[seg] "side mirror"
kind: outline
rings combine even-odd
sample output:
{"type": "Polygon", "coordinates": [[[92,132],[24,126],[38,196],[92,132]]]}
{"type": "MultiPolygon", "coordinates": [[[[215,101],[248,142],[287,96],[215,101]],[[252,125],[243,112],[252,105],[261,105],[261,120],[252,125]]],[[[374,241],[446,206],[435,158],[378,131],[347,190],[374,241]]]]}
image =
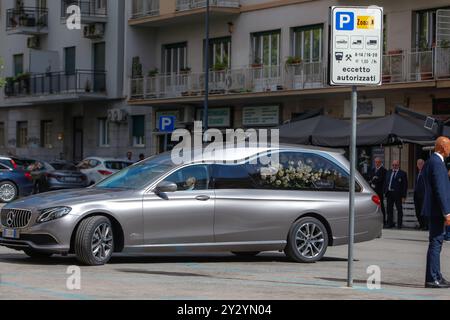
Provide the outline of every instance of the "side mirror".
{"type": "Polygon", "coordinates": [[[176,192],[178,188],[176,184],[172,182],[168,181],[163,181],[158,184],[154,190],[154,193],[158,194],[163,193],[167,193],[176,192]]]}

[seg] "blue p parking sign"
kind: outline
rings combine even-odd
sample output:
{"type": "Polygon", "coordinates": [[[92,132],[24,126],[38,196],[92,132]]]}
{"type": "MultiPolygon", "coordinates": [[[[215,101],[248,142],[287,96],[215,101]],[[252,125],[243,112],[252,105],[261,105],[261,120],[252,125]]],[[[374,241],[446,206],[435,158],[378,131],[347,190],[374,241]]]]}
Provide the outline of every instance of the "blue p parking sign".
{"type": "Polygon", "coordinates": [[[159,119],[159,130],[162,132],[172,132],[175,130],[175,126],[176,118],[175,116],[161,116],[159,119]]]}
{"type": "Polygon", "coordinates": [[[343,30],[350,31],[354,30],[355,24],[354,13],[352,12],[337,12],[335,21],[336,23],[336,30],[343,30]]]}

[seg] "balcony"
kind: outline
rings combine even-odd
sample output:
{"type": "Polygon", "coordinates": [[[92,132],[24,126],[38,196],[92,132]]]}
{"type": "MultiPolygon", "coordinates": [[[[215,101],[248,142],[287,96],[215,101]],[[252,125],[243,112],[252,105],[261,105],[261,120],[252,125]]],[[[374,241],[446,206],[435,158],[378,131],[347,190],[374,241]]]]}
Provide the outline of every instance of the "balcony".
{"type": "MultiPolygon", "coordinates": [[[[218,71],[209,71],[209,93],[212,97],[219,96],[242,94],[299,91],[328,88],[327,62],[312,62],[280,66],[255,66],[218,71]]],[[[450,80],[450,48],[433,48],[433,50],[418,52],[391,52],[383,57],[383,85],[398,84],[406,87],[414,83],[429,86],[431,81],[450,80]]],[[[205,73],[197,73],[186,72],[170,74],[160,74],[153,76],[130,79],[130,101],[185,98],[190,97],[200,97],[204,95],[205,73]]]]}
{"type": "Polygon", "coordinates": [[[48,10],[43,8],[35,7],[22,7],[17,9],[8,9],[6,17],[6,30],[8,34],[35,35],[42,35],[48,33],[48,10]]]}
{"type": "Polygon", "coordinates": [[[153,16],[158,16],[160,13],[159,0],[135,0],[133,1],[132,10],[133,10],[132,15],[132,19],[135,19],[148,16],[152,17],[153,16]]]}
{"type": "MultiPolygon", "coordinates": [[[[285,67],[279,66],[272,66],[250,67],[218,71],[210,71],[209,76],[209,94],[214,95],[240,94],[251,93],[277,92],[302,88],[309,88],[322,87],[326,86],[326,75],[323,62],[306,64],[300,66],[285,67]]],[[[204,95],[205,73],[190,73],[167,74],[131,79],[130,84],[130,95],[131,99],[162,99],[200,96],[204,95]]]]}
{"type": "Polygon", "coordinates": [[[77,70],[71,73],[64,72],[52,72],[41,74],[22,74],[15,77],[6,78],[6,83],[4,91],[7,98],[18,98],[42,96],[50,96],[73,95],[77,97],[89,95],[102,94],[106,94],[106,72],[101,71],[83,70],[77,70]]]}
{"type": "Polygon", "coordinates": [[[81,24],[102,23],[106,23],[108,19],[107,12],[107,1],[91,0],[62,0],[61,11],[61,18],[66,19],[69,17],[70,13],[68,15],[67,10],[70,6],[75,5],[79,7],[81,11],[81,24]]]}
{"type": "MultiPolygon", "coordinates": [[[[199,21],[203,18],[206,11],[206,0],[133,0],[132,9],[132,15],[129,24],[133,26],[160,27],[176,24],[185,24],[199,21]]],[[[210,0],[210,14],[212,19],[220,17],[226,17],[240,14],[240,0],[210,0]]]]}
{"type": "MultiPolygon", "coordinates": [[[[201,8],[206,8],[206,5],[207,1],[205,0],[177,0],[176,3],[176,10],[179,11],[184,11],[193,10],[201,8]]],[[[238,0],[210,0],[210,7],[214,9],[215,8],[239,8],[240,6],[240,1],[238,0]]]]}

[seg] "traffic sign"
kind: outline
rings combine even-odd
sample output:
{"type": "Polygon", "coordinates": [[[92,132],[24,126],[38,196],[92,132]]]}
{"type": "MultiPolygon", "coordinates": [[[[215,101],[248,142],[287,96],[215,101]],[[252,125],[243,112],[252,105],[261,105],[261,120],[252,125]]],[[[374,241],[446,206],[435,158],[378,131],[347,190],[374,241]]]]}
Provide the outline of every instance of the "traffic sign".
{"type": "Polygon", "coordinates": [[[169,133],[174,131],[175,129],[176,117],[174,116],[160,116],[159,121],[159,130],[162,132],[167,132],[169,133]]]}
{"type": "Polygon", "coordinates": [[[383,8],[375,6],[365,7],[340,7],[336,6],[331,8],[331,30],[330,85],[382,85],[383,31],[383,8]]]}

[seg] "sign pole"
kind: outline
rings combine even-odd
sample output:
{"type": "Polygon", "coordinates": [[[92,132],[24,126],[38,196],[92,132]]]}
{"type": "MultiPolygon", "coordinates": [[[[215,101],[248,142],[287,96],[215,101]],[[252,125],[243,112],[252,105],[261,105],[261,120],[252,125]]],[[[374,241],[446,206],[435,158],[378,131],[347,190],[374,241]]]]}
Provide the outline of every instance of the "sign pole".
{"type": "Polygon", "coordinates": [[[205,47],[204,51],[205,63],[205,87],[204,108],[203,115],[204,137],[204,143],[208,142],[208,138],[205,132],[208,130],[209,126],[208,122],[209,118],[208,110],[209,106],[209,71],[210,67],[209,54],[210,31],[209,33],[210,25],[210,1],[206,0],[205,28],[205,47]]]}
{"type": "Polygon", "coordinates": [[[343,85],[352,87],[352,117],[350,151],[349,211],[348,236],[348,263],[347,286],[353,288],[353,264],[355,225],[355,211],[357,156],[356,142],[357,128],[357,117],[358,101],[357,86],[382,85],[382,73],[383,15],[383,8],[376,6],[334,6],[329,9],[331,13],[330,62],[330,85],[335,86],[343,85]]]}
{"type": "Polygon", "coordinates": [[[351,160],[350,171],[350,202],[349,209],[350,207],[349,218],[349,234],[348,257],[348,275],[347,286],[352,289],[353,286],[353,264],[354,236],[355,214],[355,189],[356,185],[355,181],[356,167],[356,150],[357,146],[356,142],[357,130],[357,113],[358,101],[357,86],[353,85],[352,88],[352,120],[351,133],[350,156],[351,160]]]}

